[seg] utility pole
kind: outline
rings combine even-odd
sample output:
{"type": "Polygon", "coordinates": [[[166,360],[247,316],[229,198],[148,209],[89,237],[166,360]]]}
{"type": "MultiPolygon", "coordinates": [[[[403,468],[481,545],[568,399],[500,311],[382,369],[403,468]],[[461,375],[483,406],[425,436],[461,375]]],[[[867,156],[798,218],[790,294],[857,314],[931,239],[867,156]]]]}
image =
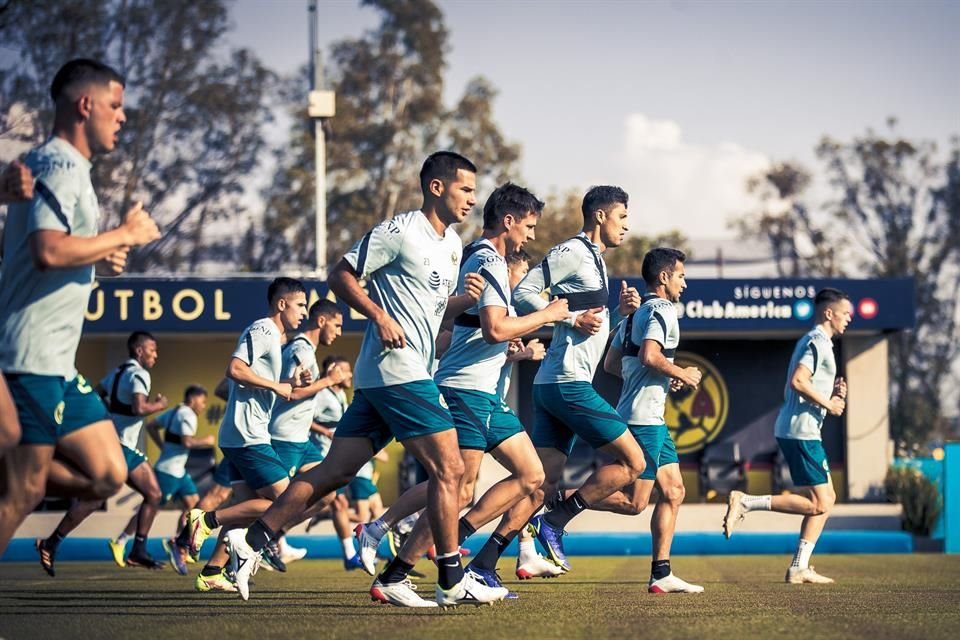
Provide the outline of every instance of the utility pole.
{"type": "Polygon", "coordinates": [[[308,103],[308,116],[313,120],[315,139],[315,197],[316,201],[315,222],[315,271],[320,278],[327,280],[327,236],[326,213],[326,161],[325,134],[323,128],[323,119],[335,116],[335,92],[323,90],[323,65],[318,33],[318,22],[319,18],[317,0],[309,0],[308,7],[309,20],[311,84],[308,103]]]}

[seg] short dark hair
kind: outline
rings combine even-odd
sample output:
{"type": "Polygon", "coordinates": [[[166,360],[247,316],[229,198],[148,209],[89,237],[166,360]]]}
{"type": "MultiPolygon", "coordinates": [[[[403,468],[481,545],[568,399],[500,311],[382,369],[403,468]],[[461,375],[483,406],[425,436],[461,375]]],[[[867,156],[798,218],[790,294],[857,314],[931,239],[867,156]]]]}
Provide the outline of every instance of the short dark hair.
{"type": "Polygon", "coordinates": [[[616,186],[603,185],[591,187],[584,196],[582,203],[582,211],[584,223],[591,221],[592,214],[597,210],[606,208],[613,204],[619,203],[626,207],[628,206],[629,195],[621,188],[616,186]]]}
{"type": "Polygon", "coordinates": [[[184,402],[185,404],[190,402],[192,398],[199,396],[204,396],[209,395],[207,391],[203,386],[192,384],[187,386],[184,392],[184,402]]]}
{"type": "Polygon", "coordinates": [[[514,252],[506,255],[506,261],[509,266],[516,264],[528,264],[531,259],[530,255],[525,249],[521,248],[514,252]]]}
{"type": "Polygon", "coordinates": [[[137,330],[130,334],[127,341],[127,346],[129,355],[132,359],[136,357],[136,349],[146,342],[150,340],[156,341],[155,337],[149,332],[141,330],[137,330]]]}
{"type": "Polygon", "coordinates": [[[456,178],[458,169],[477,174],[477,168],[472,162],[463,156],[451,151],[439,151],[430,155],[424,162],[419,175],[421,189],[424,196],[428,193],[430,182],[435,179],[439,179],[450,182],[456,178]]]}
{"type": "Polygon", "coordinates": [[[825,287],[817,292],[814,301],[815,307],[818,311],[824,306],[829,306],[829,305],[842,300],[849,300],[849,295],[846,293],[838,289],[829,287],[825,287]]]}
{"type": "Polygon", "coordinates": [[[675,267],[678,262],[682,263],[686,261],[686,256],[682,251],[671,248],[663,248],[661,247],[652,249],[645,254],[643,261],[641,271],[644,281],[648,287],[655,287],[659,282],[659,274],[665,271],[672,273],[675,267]]]}
{"type": "Polygon", "coordinates": [[[321,372],[324,372],[332,366],[332,365],[343,362],[344,363],[351,363],[348,357],[342,355],[332,354],[325,357],[321,364],[321,372]]]}
{"type": "Polygon", "coordinates": [[[267,297],[268,304],[272,304],[278,298],[291,293],[306,293],[305,287],[301,281],[292,278],[284,277],[277,277],[271,283],[268,288],[267,297]]]}
{"type": "Polygon", "coordinates": [[[525,218],[530,211],[539,216],[544,208],[544,202],[538,199],[535,195],[525,188],[510,182],[508,182],[494,190],[488,198],[483,208],[483,229],[488,230],[494,229],[499,222],[509,213],[520,219],[525,218]]]}
{"type": "Polygon", "coordinates": [[[121,86],[125,86],[125,80],[122,75],[110,66],[91,59],[80,58],[69,61],[60,68],[55,75],[50,88],[50,94],[53,101],[57,102],[66,89],[83,84],[92,83],[103,86],[109,85],[111,81],[119,83],[121,86]]]}
{"type": "Polygon", "coordinates": [[[309,317],[314,320],[320,316],[333,317],[337,315],[343,315],[343,311],[338,304],[328,299],[320,299],[311,306],[309,310],[309,317]]]}

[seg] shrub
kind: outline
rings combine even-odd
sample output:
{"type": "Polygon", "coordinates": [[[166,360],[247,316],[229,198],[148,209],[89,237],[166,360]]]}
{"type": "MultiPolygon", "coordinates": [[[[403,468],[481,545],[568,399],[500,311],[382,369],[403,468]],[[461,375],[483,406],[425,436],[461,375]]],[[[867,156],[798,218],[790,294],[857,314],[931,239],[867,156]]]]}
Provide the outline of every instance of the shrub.
{"type": "Polygon", "coordinates": [[[903,529],[917,535],[929,536],[942,507],[942,501],[938,487],[919,471],[908,467],[891,467],[888,471],[884,484],[888,496],[892,501],[900,503],[903,509],[902,517],[903,529]]]}

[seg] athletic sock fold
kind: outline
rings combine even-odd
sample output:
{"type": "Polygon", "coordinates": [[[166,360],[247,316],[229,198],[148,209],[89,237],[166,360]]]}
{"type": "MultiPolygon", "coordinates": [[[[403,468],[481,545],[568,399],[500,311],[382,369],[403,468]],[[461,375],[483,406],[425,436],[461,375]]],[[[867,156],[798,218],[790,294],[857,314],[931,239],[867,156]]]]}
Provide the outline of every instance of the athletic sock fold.
{"type": "Polygon", "coordinates": [[[415,565],[405,562],[398,556],[392,559],[378,577],[378,580],[383,584],[393,584],[401,582],[406,579],[415,565]]]}
{"type": "Polygon", "coordinates": [[[668,558],[667,560],[654,560],[651,564],[651,575],[654,580],[659,580],[666,577],[671,574],[670,561],[668,558]]]}
{"type": "Polygon", "coordinates": [[[56,529],[45,541],[44,539],[43,545],[47,550],[52,551],[56,551],[59,545],[63,540],[65,536],[59,533],[56,529]]]}

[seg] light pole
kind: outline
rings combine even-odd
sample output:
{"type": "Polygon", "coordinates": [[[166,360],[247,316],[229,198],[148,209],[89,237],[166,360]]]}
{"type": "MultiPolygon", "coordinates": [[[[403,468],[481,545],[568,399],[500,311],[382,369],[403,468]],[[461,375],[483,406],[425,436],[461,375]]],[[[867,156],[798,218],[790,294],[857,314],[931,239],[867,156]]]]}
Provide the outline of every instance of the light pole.
{"type": "Polygon", "coordinates": [[[323,118],[333,117],[335,113],[335,95],[333,91],[323,90],[323,72],[322,57],[318,35],[318,9],[316,0],[308,0],[310,46],[311,88],[308,100],[308,116],[313,120],[315,137],[315,197],[316,201],[315,220],[315,271],[319,277],[325,280],[327,276],[327,250],[326,199],[326,163],[325,134],[323,130],[323,118]]]}

